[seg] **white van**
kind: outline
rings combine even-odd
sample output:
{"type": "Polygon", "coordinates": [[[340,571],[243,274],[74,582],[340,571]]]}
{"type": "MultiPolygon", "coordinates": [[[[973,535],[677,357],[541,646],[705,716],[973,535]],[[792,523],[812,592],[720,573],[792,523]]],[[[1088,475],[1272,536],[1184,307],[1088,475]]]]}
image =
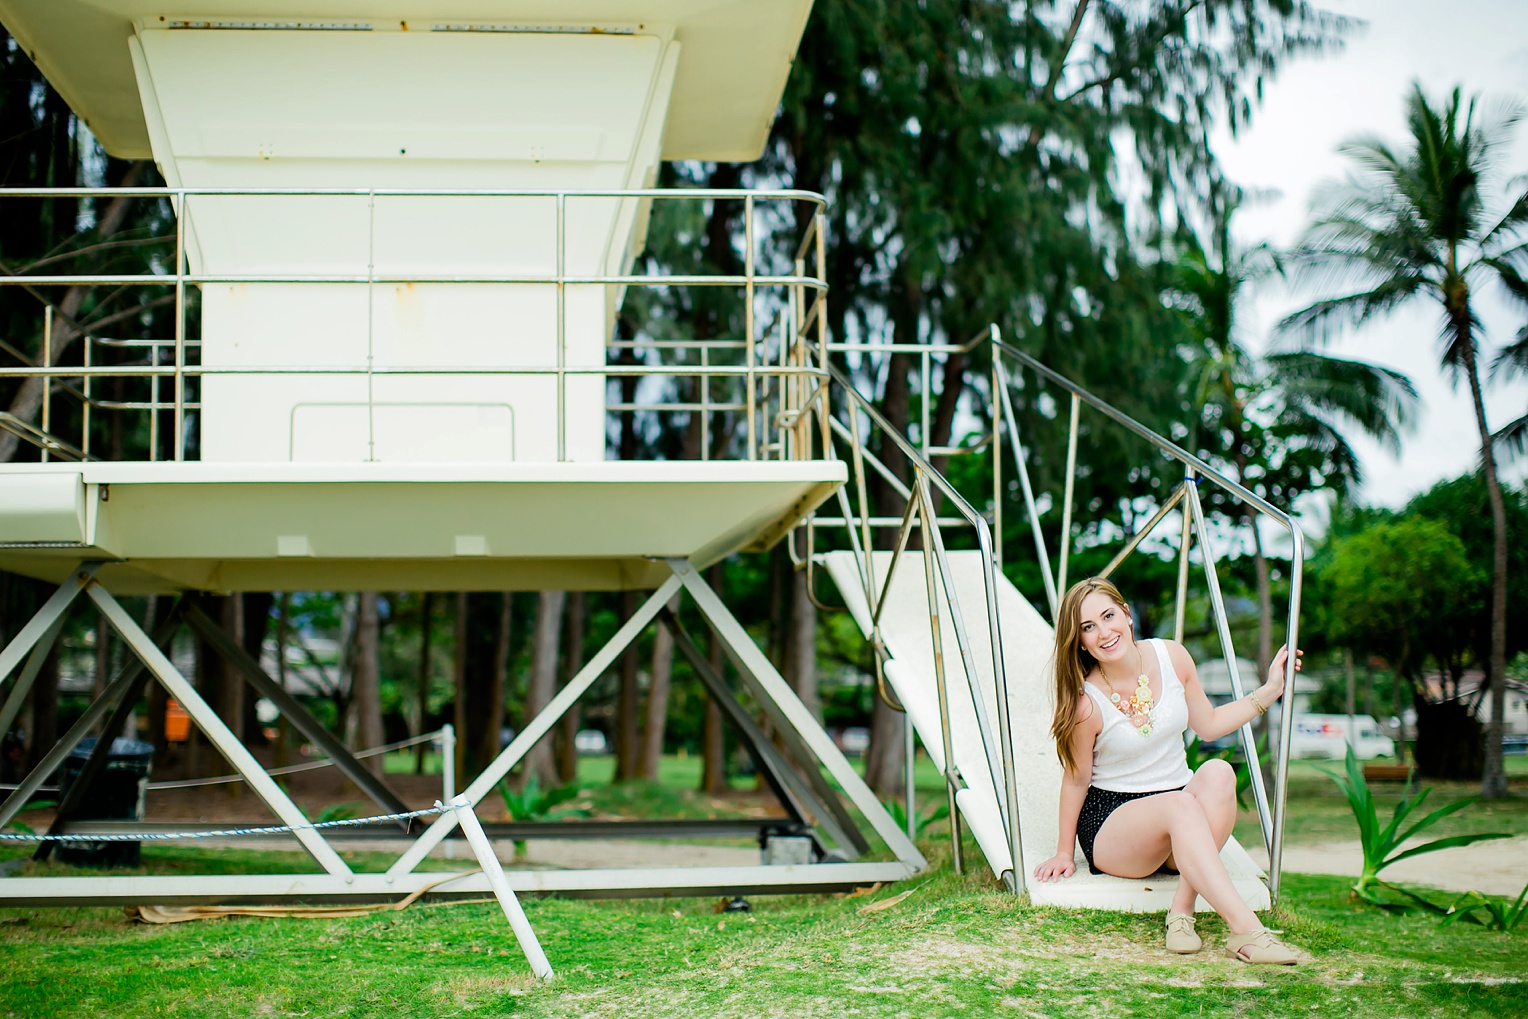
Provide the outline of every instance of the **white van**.
{"type": "MultiPolygon", "coordinates": [[[[1290,754],[1296,758],[1314,758],[1341,759],[1345,757],[1349,731],[1349,716],[1342,714],[1305,713],[1296,715],[1290,754]]],[[[1395,753],[1394,740],[1382,734],[1375,719],[1367,715],[1353,715],[1352,720],[1355,756],[1362,761],[1380,757],[1393,757],[1395,753]]]]}

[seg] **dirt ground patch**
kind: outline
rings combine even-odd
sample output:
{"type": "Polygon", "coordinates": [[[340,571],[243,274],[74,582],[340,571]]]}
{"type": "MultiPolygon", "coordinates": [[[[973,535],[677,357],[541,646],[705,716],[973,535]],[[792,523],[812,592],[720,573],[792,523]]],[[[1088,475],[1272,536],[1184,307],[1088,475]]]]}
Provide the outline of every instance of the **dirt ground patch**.
{"type": "MultiPolygon", "coordinates": [[[[1528,836],[1484,842],[1441,850],[1402,861],[1384,870],[1381,875],[1387,880],[1412,883],[1461,892],[1473,890],[1487,894],[1516,896],[1528,882],[1528,836]]],[[[1358,842],[1325,842],[1306,845],[1286,846],[1283,851],[1283,870],[1291,872],[1358,877],[1362,869],[1363,857],[1358,842]]],[[[1267,853],[1261,846],[1248,846],[1248,852],[1261,866],[1267,867],[1267,853]]]]}

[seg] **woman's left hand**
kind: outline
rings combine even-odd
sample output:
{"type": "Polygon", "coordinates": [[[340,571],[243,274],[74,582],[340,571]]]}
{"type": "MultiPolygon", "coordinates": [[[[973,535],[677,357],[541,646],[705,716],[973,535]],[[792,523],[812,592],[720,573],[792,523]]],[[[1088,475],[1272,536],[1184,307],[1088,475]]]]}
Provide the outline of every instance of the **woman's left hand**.
{"type": "MultiPolygon", "coordinates": [[[[1285,687],[1285,674],[1288,657],[1288,645],[1282,645],[1276,654],[1270,668],[1268,677],[1263,689],[1268,694],[1258,699],[1266,707],[1270,706],[1283,695],[1285,687]]],[[[1304,651],[1297,649],[1294,668],[1296,673],[1301,672],[1304,651]]]]}

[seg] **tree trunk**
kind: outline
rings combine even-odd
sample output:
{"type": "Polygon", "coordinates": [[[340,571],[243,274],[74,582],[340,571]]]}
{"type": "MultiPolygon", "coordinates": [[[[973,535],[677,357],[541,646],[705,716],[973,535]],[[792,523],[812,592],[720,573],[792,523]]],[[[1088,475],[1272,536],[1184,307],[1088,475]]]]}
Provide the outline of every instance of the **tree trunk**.
{"type": "Polygon", "coordinates": [[[339,734],[342,742],[352,742],[355,736],[354,697],[354,667],[359,606],[356,594],[346,594],[340,598],[339,659],[338,678],[335,697],[339,734]]]}
{"type": "MultiPolygon", "coordinates": [[[[586,625],[586,601],[584,592],[570,592],[567,597],[562,666],[564,687],[576,676],[583,666],[583,647],[586,625]]],[[[576,737],[581,725],[581,709],[575,701],[561,719],[561,738],[558,748],[558,762],[559,778],[563,784],[575,782],[578,776],[578,753],[576,737]]]]}
{"type": "Polygon", "coordinates": [[[881,796],[897,795],[905,789],[903,715],[891,709],[877,694],[873,699],[871,722],[871,740],[866,756],[866,782],[881,796]]]}
{"type": "Polygon", "coordinates": [[[28,769],[35,768],[58,741],[59,666],[57,644],[40,667],[29,696],[30,706],[30,723],[27,727],[28,753],[28,769]]]}
{"type": "MultiPolygon", "coordinates": [[[[532,662],[522,726],[528,726],[552,699],[558,672],[559,640],[566,600],[566,591],[541,591],[538,596],[537,614],[532,646],[532,662]]],[[[552,739],[547,736],[540,740],[525,756],[523,774],[527,782],[533,779],[543,788],[557,785],[558,775],[552,739]]]]}
{"type": "MultiPolygon", "coordinates": [[[[242,678],[231,663],[218,655],[215,659],[218,699],[216,706],[218,713],[235,737],[242,743],[246,740],[244,725],[244,692],[242,678]]],[[[238,595],[231,595],[220,599],[220,621],[222,628],[241,648],[244,642],[244,619],[242,598],[238,595]]],[[[238,789],[243,783],[235,783],[231,788],[238,789]]],[[[216,652],[209,647],[208,652],[216,656],[216,652]]]]}
{"type": "MultiPolygon", "coordinates": [[[[940,393],[931,419],[929,443],[931,447],[951,446],[954,421],[960,398],[965,388],[965,369],[970,356],[962,352],[954,352],[949,354],[943,368],[940,393]]],[[[931,464],[941,474],[945,473],[949,457],[942,455],[931,456],[931,464]]],[[[936,495],[936,508],[940,498],[936,495]]]]}
{"type": "MultiPolygon", "coordinates": [[[[195,646],[194,687],[205,703],[238,735],[237,722],[230,719],[225,691],[225,671],[212,646],[197,636],[195,646]]],[[[188,778],[199,778],[214,773],[216,767],[205,752],[209,744],[197,723],[191,722],[185,747],[185,773],[188,778]]],[[[238,640],[238,634],[230,629],[231,622],[228,596],[208,596],[202,599],[202,606],[207,615],[238,640]]]]}
{"type": "MultiPolygon", "coordinates": [[[[364,592],[359,595],[355,654],[353,664],[351,690],[352,702],[356,715],[355,750],[364,750],[379,746],[384,742],[380,693],[380,669],[379,658],[380,624],[377,592],[364,592]]],[[[385,760],[382,755],[366,759],[365,765],[374,774],[382,776],[385,760]]]]}
{"type": "MultiPolygon", "coordinates": [[[[287,682],[287,652],[290,612],[290,592],[282,592],[276,602],[276,630],[275,643],[276,683],[283,690],[289,692],[287,682]]],[[[283,713],[278,720],[277,727],[278,733],[273,758],[277,768],[287,766],[290,743],[291,722],[283,713]]]]}
{"type": "Polygon", "coordinates": [[[509,661],[511,640],[513,596],[509,591],[499,595],[497,620],[493,632],[493,656],[490,674],[492,678],[488,702],[488,723],[483,734],[479,752],[485,766],[495,758],[502,748],[509,680],[509,661]]]}
{"type": "MultiPolygon", "coordinates": [[[[243,678],[231,662],[220,655],[208,645],[207,652],[215,656],[211,671],[217,675],[216,686],[218,699],[215,703],[215,708],[238,742],[246,745],[248,741],[245,725],[245,692],[243,678]]],[[[221,626],[237,645],[243,646],[245,630],[242,595],[234,594],[221,599],[221,626]]],[[[237,782],[225,786],[226,795],[233,799],[242,798],[245,783],[237,782]]]]}
{"type": "Polygon", "coordinates": [[[1485,742],[1481,778],[1481,798],[1490,800],[1508,796],[1508,786],[1504,767],[1502,742],[1505,734],[1505,664],[1507,589],[1507,526],[1505,508],[1496,470],[1492,436],[1487,423],[1473,340],[1469,333],[1469,312],[1466,305],[1462,316],[1454,315],[1455,328],[1462,331],[1465,366],[1480,439],[1482,465],[1492,514],[1493,544],[1490,649],[1486,680],[1491,690],[1492,716],[1485,730],[1485,742]]]}
{"type": "Polygon", "coordinates": [[[1417,724],[1414,757],[1418,773],[1425,778],[1440,780],[1475,780],[1481,777],[1483,763],[1482,726],[1462,700],[1430,701],[1422,697],[1414,697],[1414,704],[1417,714],[1417,724]]]}
{"type": "MultiPolygon", "coordinates": [[[[147,685],[147,740],[155,747],[154,766],[161,766],[165,763],[168,750],[165,728],[165,716],[167,708],[168,694],[163,684],[151,679],[147,685]]],[[[147,623],[146,632],[153,633],[157,630],[166,604],[156,595],[149,595],[146,600],[145,618],[147,623]]],[[[173,639],[169,653],[173,659],[173,639]]]]}
{"type": "MultiPolygon", "coordinates": [[[[242,645],[246,653],[257,663],[262,660],[264,641],[268,631],[274,596],[268,592],[247,592],[238,597],[241,601],[242,645]]],[[[239,683],[242,691],[242,734],[246,745],[263,745],[267,742],[257,712],[258,698],[253,690],[245,688],[242,678],[230,665],[230,672],[233,682],[239,683]]]]}
{"type": "MultiPolygon", "coordinates": [[[[893,792],[902,783],[903,737],[901,716],[875,696],[870,719],[870,744],[866,756],[866,781],[873,789],[883,793],[893,792]]],[[[910,412],[909,374],[912,360],[908,354],[898,353],[890,355],[881,411],[890,424],[905,436],[910,412]]],[[[899,287],[900,299],[894,334],[899,342],[916,342],[921,299],[914,284],[903,282],[899,287]]],[[[877,480],[875,503],[879,515],[901,517],[905,503],[889,484],[877,480]]],[[[878,447],[879,454],[888,469],[906,483],[911,479],[907,460],[889,439],[883,438],[878,447]]],[[[896,534],[888,530],[876,536],[877,546],[891,548],[896,534]]],[[[909,542],[909,550],[919,547],[916,537],[909,542]]]]}
{"type": "Polygon", "coordinates": [[[92,698],[99,698],[111,683],[111,668],[110,653],[111,629],[105,615],[98,615],[95,633],[94,664],[92,698]]]}
{"type": "MultiPolygon", "coordinates": [[[[657,782],[665,735],[674,656],[674,644],[672,635],[666,626],[658,625],[654,633],[650,682],[646,704],[644,726],[638,773],[647,781],[657,782]]],[[[670,608],[678,610],[678,596],[670,602],[670,608]]]]}
{"type": "Polygon", "coordinates": [[[489,763],[497,753],[503,713],[503,668],[497,663],[496,654],[500,647],[508,647],[508,595],[489,593],[458,593],[455,628],[454,681],[455,689],[454,720],[457,736],[457,781],[462,788],[489,763]]]}
{"type": "MultiPolygon", "coordinates": [[[[634,639],[621,658],[619,691],[615,723],[616,781],[629,780],[637,776],[638,754],[638,674],[639,670],[638,639],[634,639]]],[[[620,616],[623,621],[630,619],[637,609],[637,596],[635,592],[623,591],[620,596],[620,616]]]]}
{"type": "MultiPolygon", "coordinates": [[[[785,678],[805,706],[821,722],[822,714],[816,666],[816,643],[817,609],[808,596],[806,571],[802,569],[791,569],[788,586],[789,618],[785,636],[785,678]]],[[[794,542],[795,534],[786,539],[794,542]]]]}
{"type": "MultiPolygon", "coordinates": [[[[431,652],[432,648],[432,633],[434,614],[434,592],[424,592],[421,597],[420,610],[420,649],[416,675],[416,710],[418,722],[416,736],[423,736],[429,724],[429,698],[432,682],[431,652]]],[[[428,744],[421,742],[415,749],[415,774],[424,775],[428,744]]]]}
{"type": "Polygon", "coordinates": [[[785,546],[782,541],[771,549],[767,560],[768,578],[768,606],[766,655],[782,674],[788,671],[786,656],[786,644],[790,614],[789,601],[791,588],[789,578],[791,567],[785,546]]]}
{"type": "MultiPolygon", "coordinates": [[[[713,698],[707,696],[702,742],[702,766],[701,791],[711,796],[721,796],[728,790],[724,722],[722,711],[713,698]]],[[[710,663],[718,675],[723,675],[725,655],[720,639],[713,634],[709,643],[710,663]]],[[[710,567],[708,579],[710,585],[720,598],[723,590],[723,576],[721,564],[710,567]]]]}
{"type": "Polygon", "coordinates": [[[1352,652],[1350,648],[1343,647],[1343,660],[1345,676],[1345,694],[1346,732],[1349,745],[1356,749],[1357,740],[1355,723],[1356,701],[1356,685],[1352,652]]]}

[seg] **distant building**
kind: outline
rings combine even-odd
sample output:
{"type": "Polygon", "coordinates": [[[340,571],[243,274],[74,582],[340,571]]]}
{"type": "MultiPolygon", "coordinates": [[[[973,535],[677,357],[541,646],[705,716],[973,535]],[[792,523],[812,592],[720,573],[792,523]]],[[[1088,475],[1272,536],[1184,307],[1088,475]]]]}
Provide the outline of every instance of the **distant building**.
{"type": "MultiPolygon", "coordinates": [[[[1508,677],[1507,682],[1505,713],[1505,733],[1510,736],[1528,735],[1528,682],[1508,677]]],[[[1457,696],[1467,703],[1476,702],[1475,717],[1484,725],[1491,720],[1491,692],[1476,697],[1485,678],[1482,670],[1466,670],[1460,678],[1457,696]]],[[[1435,672],[1424,675],[1423,682],[1430,698],[1443,699],[1446,689],[1442,674],[1435,672]]]]}
{"type": "MultiPolygon", "coordinates": [[[[1235,699],[1229,671],[1224,659],[1216,656],[1197,663],[1198,678],[1203,689],[1213,704],[1218,706],[1235,699]]],[[[1319,680],[1301,674],[1295,681],[1294,702],[1297,714],[1310,712],[1312,698],[1320,686],[1319,680]]],[[[1264,682],[1256,663],[1238,656],[1235,660],[1244,694],[1257,688],[1264,682]]],[[[1273,711],[1276,715],[1278,708],[1276,704],[1273,711]]]]}

